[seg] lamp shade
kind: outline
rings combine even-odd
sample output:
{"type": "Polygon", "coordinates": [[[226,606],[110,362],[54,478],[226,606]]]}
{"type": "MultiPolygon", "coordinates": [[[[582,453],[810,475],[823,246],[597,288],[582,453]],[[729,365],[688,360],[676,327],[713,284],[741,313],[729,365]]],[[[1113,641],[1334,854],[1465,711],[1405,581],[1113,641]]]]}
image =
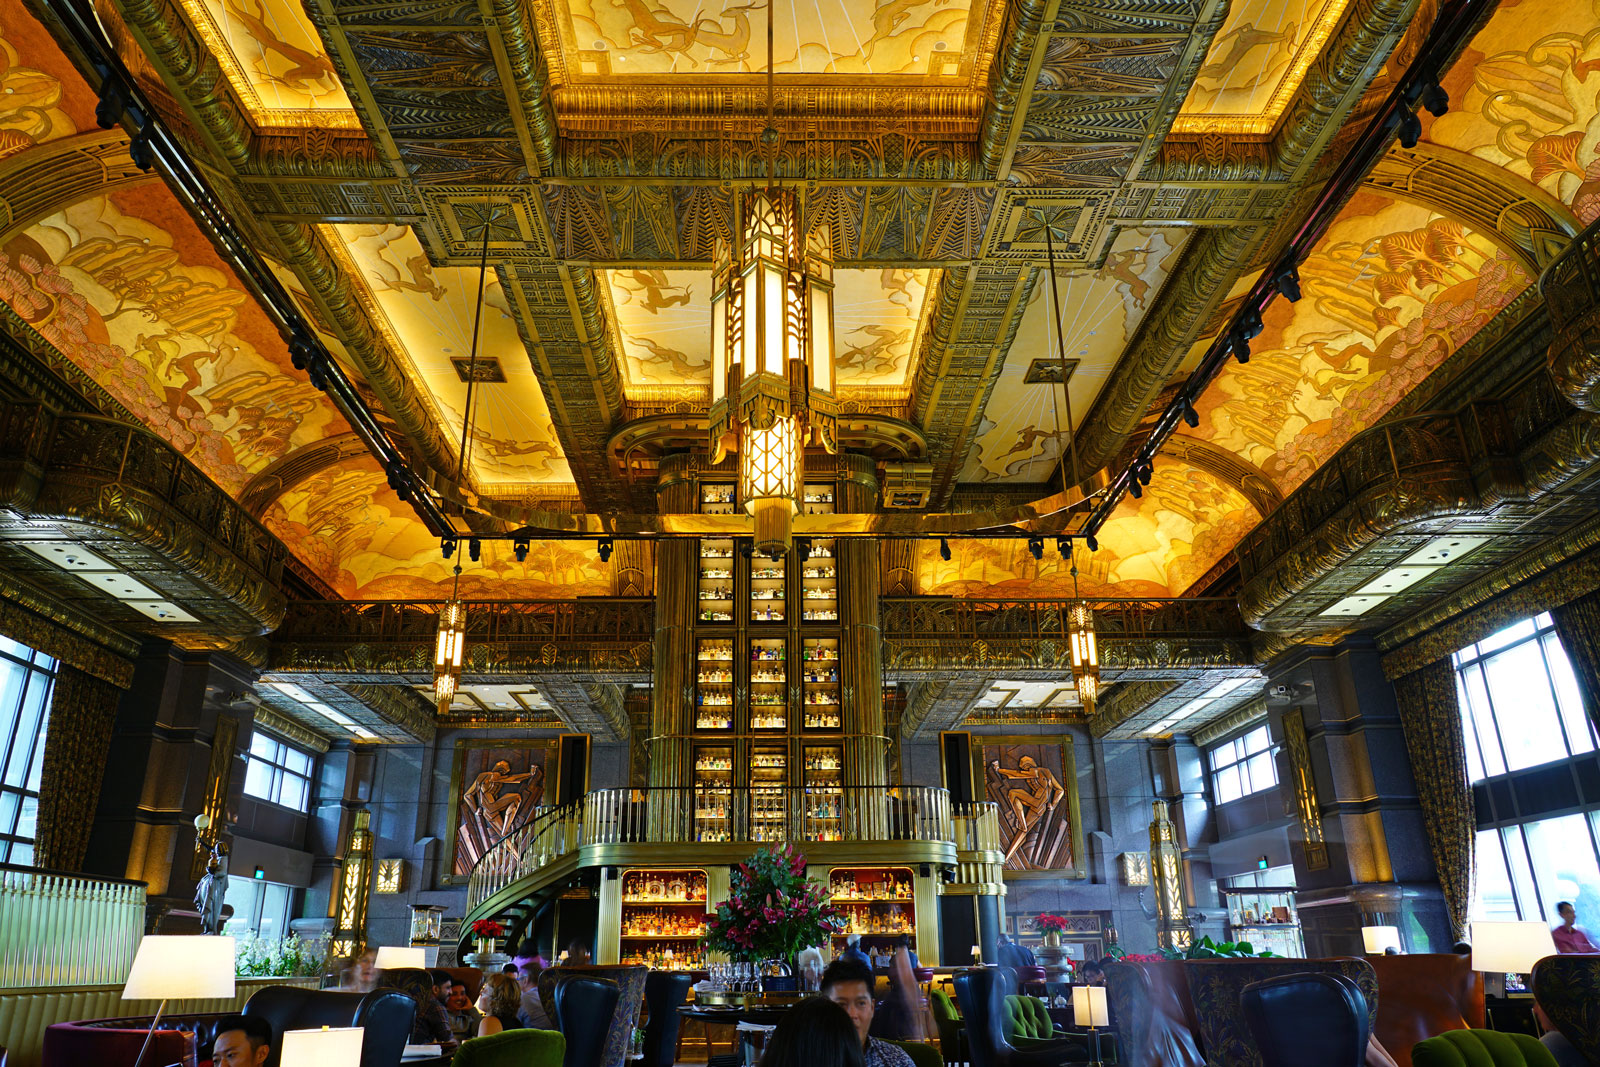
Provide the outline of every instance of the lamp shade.
{"type": "Polygon", "coordinates": [[[1384,954],[1390,947],[1400,952],[1403,948],[1398,927],[1386,926],[1362,926],[1363,950],[1368,954],[1384,954]]]}
{"type": "Polygon", "coordinates": [[[1550,930],[1543,922],[1507,921],[1479,921],[1471,923],[1472,953],[1472,969],[1483,972],[1528,974],[1538,960],[1556,953],[1550,930]]]}
{"type": "Polygon", "coordinates": [[[1098,1028],[1109,1026],[1109,1017],[1106,988],[1097,986],[1073,986],[1072,991],[1073,1013],[1074,1025],[1098,1028]]]}
{"type": "Polygon", "coordinates": [[[348,1067],[360,1063],[365,1029],[359,1027],[337,1028],[324,1027],[319,1029],[287,1030],[282,1034],[280,1062],[298,1067],[348,1067]]]}
{"type": "Polygon", "coordinates": [[[140,941],[121,998],[160,1000],[230,998],[235,995],[235,940],[231,937],[208,935],[147,935],[140,941]]]}
{"type": "Polygon", "coordinates": [[[425,947],[382,946],[378,948],[374,966],[379,970],[407,968],[425,969],[428,967],[425,947]]]}

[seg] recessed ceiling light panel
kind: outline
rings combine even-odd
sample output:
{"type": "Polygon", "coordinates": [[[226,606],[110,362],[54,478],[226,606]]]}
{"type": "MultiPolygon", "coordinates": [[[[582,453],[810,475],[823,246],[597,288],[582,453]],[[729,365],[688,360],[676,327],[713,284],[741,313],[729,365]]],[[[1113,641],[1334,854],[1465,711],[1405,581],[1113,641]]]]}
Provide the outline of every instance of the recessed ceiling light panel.
{"type": "Polygon", "coordinates": [[[68,542],[51,541],[47,542],[24,542],[24,547],[57,567],[70,572],[114,571],[115,567],[109,562],[78,544],[68,542]]]}
{"type": "Polygon", "coordinates": [[[1464,535],[1436,537],[1401,561],[1400,566],[1420,565],[1425,566],[1442,566],[1456,561],[1489,541],[1489,537],[1464,535]]]}
{"type": "Polygon", "coordinates": [[[197,618],[170,601],[158,600],[131,600],[126,602],[130,608],[157,622],[166,623],[190,623],[199,622],[197,618]]]}
{"type": "Polygon", "coordinates": [[[82,580],[122,600],[156,601],[162,599],[162,594],[138,581],[117,571],[92,571],[78,575],[82,580]]]}
{"type": "Polygon", "coordinates": [[[1321,612],[1322,616],[1347,617],[1361,616],[1386,600],[1388,596],[1370,595],[1354,595],[1343,598],[1321,612]]]}
{"type": "Polygon", "coordinates": [[[1389,596],[1404,590],[1437,572],[1440,568],[1436,566],[1412,566],[1393,567],[1356,590],[1357,595],[1372,595],[1389,596]]]}

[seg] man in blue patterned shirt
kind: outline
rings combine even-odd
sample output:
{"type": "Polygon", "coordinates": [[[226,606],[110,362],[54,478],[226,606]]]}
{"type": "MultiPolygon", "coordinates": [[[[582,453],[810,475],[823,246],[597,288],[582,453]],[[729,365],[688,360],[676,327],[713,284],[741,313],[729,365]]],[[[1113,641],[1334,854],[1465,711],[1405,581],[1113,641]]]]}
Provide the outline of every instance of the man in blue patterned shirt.
{"type": "Polygon", "coordinates": [[[875,1009],[873,996],[874,976],[870,969],[852,960],[841,958],[830,964],[823,972],[820,991],[822,995],[843,1007],[850,1017],[863,1043],[865,1067],[914,1067],[912,1060],[902,1048],[868,1035],[875,1009]]]}

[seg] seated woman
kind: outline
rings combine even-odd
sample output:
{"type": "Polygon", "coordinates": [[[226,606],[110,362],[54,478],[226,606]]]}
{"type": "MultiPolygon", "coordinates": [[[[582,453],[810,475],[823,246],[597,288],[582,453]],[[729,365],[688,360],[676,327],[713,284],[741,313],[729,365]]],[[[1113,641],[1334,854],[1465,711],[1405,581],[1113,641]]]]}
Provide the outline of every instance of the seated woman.
{"type": "Polygon", "coordinates": [[[521,988],[512,977],[503,973],[489,974],[481,990],[478,1006],[483,1015],[478,1027],[477,1036],[482,1037],[521,1027],[517,1016],[521,1003],[521,988]]]}

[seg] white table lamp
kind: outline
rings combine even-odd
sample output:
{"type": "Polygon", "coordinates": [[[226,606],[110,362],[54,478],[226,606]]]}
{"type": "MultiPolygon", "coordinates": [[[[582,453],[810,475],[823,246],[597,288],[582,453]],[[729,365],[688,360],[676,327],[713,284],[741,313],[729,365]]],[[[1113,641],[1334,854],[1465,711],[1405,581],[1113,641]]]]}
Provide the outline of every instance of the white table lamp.
{"type": "Polygon", "coordinates": [[[1391,947],[1399,953],[1403,948],[1398,927],[1386,926],[1365,926],[1361,927],[1364,951],[1368,955],[1383,955],[1391,947]]]}
{"type": "Polygon", "coordinates": [[[374,966],[377,970],[399,969],[404,968],[427,969],[426,949],[422,947],[383,946],[378,948],[374,966]]]}
{"type": "Polygon", "coordinates": [[[154,999],[160,1003],[134,1067],[140,1065],[158,1027],[168,1000],[231,998],[235,996],[235,940],[231,937],[211,935],[146,935],[140,942],[122,993],[122,999],[154,999]]]}
{"type": "Polygon", "coordinates": [[[1093,1063],[1101,1064],[1098,1029],[1109,1025],[1109,1013],[1106,988],[1099,986],[1072,986],[1073,1019],[1075,1025],[1090,1028],[1093,1063]]]}
{"type": "Polygon", "coordinates": [[[282,1033],[280,1062],[298,1067],[350,1067],[360,1063],[365,1029],[359,1027],[337,1028],[324,1027],[319,1029],[289,1030],[282,1033]]]}
{"type": "Polygon", "coordinates": [[[1485,972],[1486,994],[1497,996],[1504,995],[1504,977],[1506,973],[1529,974],[1537,961],[1556,952],[1550,929],[1541,921],[1475,921],[1470,924],[1472,951],[1471,969],[1485,972]]]}

